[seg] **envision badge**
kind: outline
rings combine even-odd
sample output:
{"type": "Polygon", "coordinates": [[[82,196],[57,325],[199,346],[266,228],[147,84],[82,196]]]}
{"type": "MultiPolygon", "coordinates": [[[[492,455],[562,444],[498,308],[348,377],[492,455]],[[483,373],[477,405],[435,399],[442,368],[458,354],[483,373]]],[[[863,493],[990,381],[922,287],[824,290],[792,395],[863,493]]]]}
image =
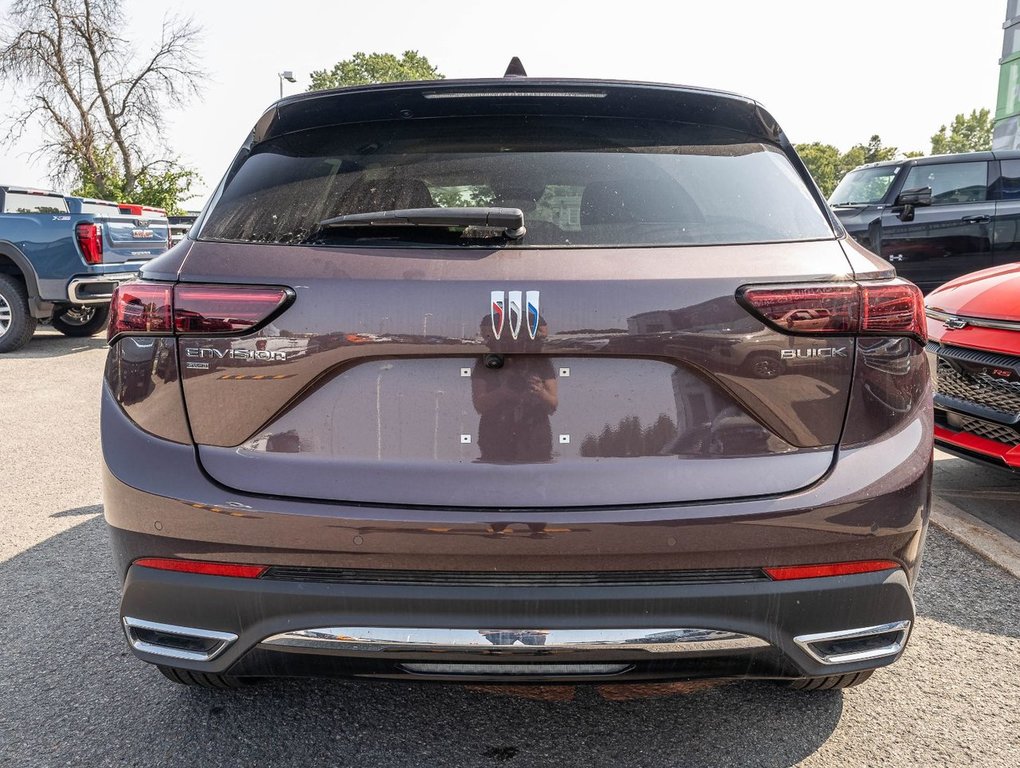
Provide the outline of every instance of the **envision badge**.
{"type": "Polygon", "coordinates": [[[247,360],[270,361],[286,361],[287,353],[283,351],[252,350],[242,349],[223,350],[210,347],[198,347],[194,348],[185,348],[185,357],[192,358],[247,360]]]}
{"type": "Polygon", "coordinates": [[[517,290],[508,292],[502,291],[491,291],[491,319],[494,338],[500,340],[504,327],[509,326],[511,337],[516,340],[519,336],[526,317],[526,328],[530,338],[535,339],[538,333],[540,317],[540,292],[536,290],[524,292],[517,290]]]}

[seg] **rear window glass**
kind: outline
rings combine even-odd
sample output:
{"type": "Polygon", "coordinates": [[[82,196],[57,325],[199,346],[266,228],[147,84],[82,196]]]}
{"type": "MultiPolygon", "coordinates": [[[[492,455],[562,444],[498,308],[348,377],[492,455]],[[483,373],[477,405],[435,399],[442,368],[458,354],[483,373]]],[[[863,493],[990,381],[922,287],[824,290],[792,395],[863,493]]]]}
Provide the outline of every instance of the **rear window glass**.
{"type": "Polygon", "coordinates": [[[68,208],[66,202],[62,196],[7,191],[4,195],[4,212],[29,214],[38,213],[68,213],[68,208]]]}
{"type": "Polygon", "coordinates": [[[201,239],[274,243],[391,245],[395,242],[424,245],[494,245],[470,227],[319,227],[318,222],[341,215],[401,209],[467,207],[513,207],[523,211],[527,233],[512,244],[522,247],[619,246],[717,244],[832,238],[829,223],[780,148],[703,126],[604,119],[512,118],[502,117],[335,126],[292,134],[257,145],[254,152],[233,168],[200,233],[201,239]]]}
{"type": "Polygon", "coordinates": [[[120,211],[119,207],[116,203],[99,201],[82,201],[81,210],[81,214],[91,214],[99,216],[119,215],[120,211]]]}

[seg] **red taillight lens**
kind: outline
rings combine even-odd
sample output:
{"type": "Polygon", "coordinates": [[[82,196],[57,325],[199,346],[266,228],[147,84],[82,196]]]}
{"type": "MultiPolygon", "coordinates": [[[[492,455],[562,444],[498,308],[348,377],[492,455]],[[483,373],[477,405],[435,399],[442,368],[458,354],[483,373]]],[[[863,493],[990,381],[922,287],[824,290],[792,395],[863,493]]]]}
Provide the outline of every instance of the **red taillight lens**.
{"type": "Polygon", "coordinates": [[[102,226],[88,222],[79,222],[75,227],[76,239],[87,264],[101,264],[103,259],[102,226]]]}
{"type": "Polygon", "coordinates": [[[122,334],[153,335],[187,334],[200,335],[243,334],[273,316],[293,295],[285,287],[190,285],[138,281],[120,285],[114,291],[111,303],[108,341],[122,334]]]}
{"type": "Polygon", "coordinates": [[[130,282],[122,284],[116,287],[112,295],[108,328],[108,341],[121,334],[170,334],[173,329],[172,302],[173,285],[165,283],[130,282]]]}
{"type": "Polygon", "coordinates": [[[288,293],[284,288],[266,287],[196,285],[178,284],[174,297],[174,320],[177,333],[200,334],[240,333],[247,331],[274,313],[288,299],[288,293]]]}
{"type": "Polygon", "coordinates": [[[780,567],[767,567],[763,569],[769,577],[775,580],[790,580],[838,576],[874,572],[895,569],[901,567],[895,561],[887,560],[869,560],[823,564],[790,566],[780,567]]]}
{"type": "Polygon", "coordinates": [[[259,578],[269,566],[211,562],[170,558],[141,558],[134,561],[132,565],[161,570],[165,570],[210,575],[243,578],[259,578]]]}
{"type": "Polygon", "coordinates": [[[897,279],[873,283],[828,283],[746,287],[738,290],[737,298],[742,304],[770,326],[785,333],[800,335],[832,334],[841,335],[889,335],[912,336],[924,343],[926,339],[926,327],[922,295],[919,289],[911,283],[897,279]]]}

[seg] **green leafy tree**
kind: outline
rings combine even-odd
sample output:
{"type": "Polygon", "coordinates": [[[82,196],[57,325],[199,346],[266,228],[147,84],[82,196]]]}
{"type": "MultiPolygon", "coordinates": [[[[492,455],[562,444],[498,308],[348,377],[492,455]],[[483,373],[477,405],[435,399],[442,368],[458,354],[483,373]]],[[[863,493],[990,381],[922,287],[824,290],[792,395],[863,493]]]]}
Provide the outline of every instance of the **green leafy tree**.
{"type": "Polygon", "coordinates": [[[884,146],[879,135],[872,135],[867,144],[856,144],[844,153],[833,145],[817,142],[796,145],[796,149],[824,195],[828,197],[845,174],[856,167],[864,164],[894,159],[897,153],[897,148],[884,146]]]}
{"type": "Polygon", "coordinates": [[[838,148],[832,145],[818,142],[796,145],[796,150],[824,195],[828,196],[835,187],[840,177],[841,154],[838,148]]]}
{"type": "Polygon", "coordinates": [[[931,138],[932,146],[932,154],[942,154],[989,150],[992,148],[993,127],[990,109],[984,108],[979,110],[975,109],[968,115],[961,113],[956,115],[947,132],[947,126],[943,125],[931,138]]]}
{"type": "Polygon", "coordinates": [[[195,171],[184,167],[174,161],[165,161],[147,165],[136,178],[133,190],[128,191],[116,162],[114,151],[110,146],[96,152],[101,172],[102,184],[97,183],[97,176],[88,168],[77,168],[73,174],[75,185],[70,193],[79,197],[105,199],[117,202],[128,202],[156,207],[166,210],[169,215],[180,215],[186,213],[181,204],[192,197],[190,189],[202,179],[195,171]]]}
{"type": "Polygon", "coordinates": [[[40,124],[45,140],[37,152],[49,160],[54,182],[68,184],[91,197],[148,204],[175,209],[197,177],[194,171],[184,168],[163,142],[166,110],[186,103],[198,90],[200,68],[195,50],[201,30],[191,19],[165,17],[156,47],[141,53],[131,44],[124,0],[14,0],[0,29],[0,79],[14,91],[15,103],[3,105],[7,131],[0,143],[17,141],[26,125],[40,124]]]}
{"type": "Polygon", "coordinates": [[[399,58],[389,53],[371,53],[357,52],[351,58],[340,61],[330,70],[318,70],[311,73],[311,84],[308,90],[312,91],[367,84],[402,81],[443,79],[444,77],[428,59],[416,51],[408,50],[399,58]]]}

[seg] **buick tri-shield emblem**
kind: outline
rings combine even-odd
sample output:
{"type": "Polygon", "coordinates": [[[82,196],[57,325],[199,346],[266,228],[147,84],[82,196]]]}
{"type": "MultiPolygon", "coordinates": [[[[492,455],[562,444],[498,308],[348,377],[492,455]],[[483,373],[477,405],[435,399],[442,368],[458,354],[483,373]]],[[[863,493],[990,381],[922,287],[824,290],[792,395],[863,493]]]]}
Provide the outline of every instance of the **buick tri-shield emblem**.
{"type": "Polygon", "coordinates": [[[540,304],[539,291],[525,291],[491,291],[491,321],[495,339],[499,340],[505,327],[509,327],[511,337],[516,340],[520,335],[523,324],[526,328],[529,337],[534,340],[538,333],[540,315],[539,310],[540,304]]]}

